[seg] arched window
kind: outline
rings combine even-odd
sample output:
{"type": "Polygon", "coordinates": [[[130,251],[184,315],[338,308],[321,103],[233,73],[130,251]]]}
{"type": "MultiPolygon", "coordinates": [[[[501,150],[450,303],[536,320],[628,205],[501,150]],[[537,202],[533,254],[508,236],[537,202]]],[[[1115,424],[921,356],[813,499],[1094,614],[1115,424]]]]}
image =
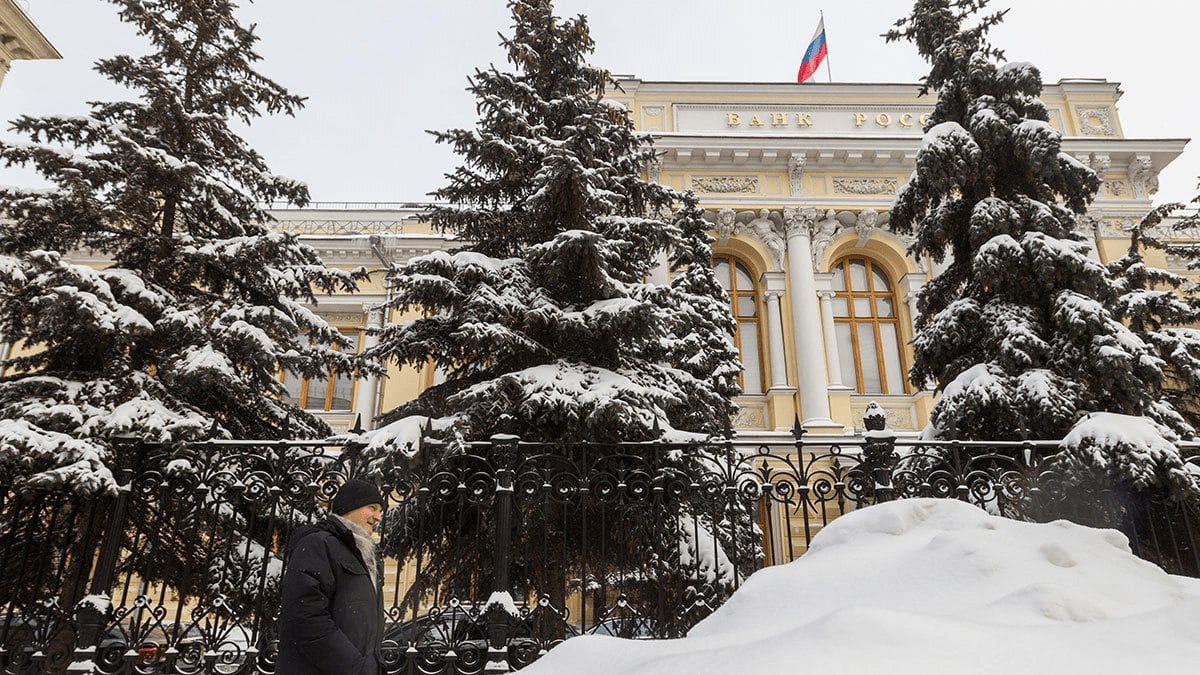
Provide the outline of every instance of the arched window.
{"type": "Polygon", "coordinates": [[[744,369],[741,374],[740,383],[744,393],[753,394],[763,393],[763,369],[760,326],[759,297],[757,286],[753,277],[744,264],[731,255],[716,255],[713,260],[713,268],[719,281],[730,297],[736,326],[734,336],[744,369]]]}
{"type": "Polygon", "coordinates": [[[894,286],[880,265],[866,257],[852,256],[841,260],[832,267],[834,288],[833,312],[838,345],[842,382],[865,394],[904,394],[906,388],[900,341],[897,302],[894,286]]]}

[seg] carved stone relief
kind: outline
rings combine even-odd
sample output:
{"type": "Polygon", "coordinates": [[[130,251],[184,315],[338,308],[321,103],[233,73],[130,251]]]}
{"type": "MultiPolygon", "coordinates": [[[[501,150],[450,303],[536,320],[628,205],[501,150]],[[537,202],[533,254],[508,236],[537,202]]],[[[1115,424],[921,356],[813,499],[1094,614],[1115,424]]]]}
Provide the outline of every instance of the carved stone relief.
{"type": "Polygon", "coordinates": [[[1128,171],[1134,197],[1138,199],[1146,199],[1157,193],[1159,186],[1158,174],[1153,168],[1152,159],[1147,156],[1137,156],[1130,162],[1128,171]]]}
{"type": "Polygon", "coordinates": [[[790,192],[793,197],[802,196],[802,177],[806,161],[806,157],[801,153],[793,152],[789,158],[788,168],[789,172],[790,192]]]}
{"type": "Polygon", "coordinates": [[[1114,135],[1110,109],[1106,107],[1078,108],[1077,113],[1081,135],[1093,135],[1110,136],[1114,135]]]}
{"type": "Polygon", "coordinates": [[[1128,238],[1130,229],[1137,224],[1137,219],[1131,218],[1108,217],[1102,218],[1097,226],[1099,236],[1106,238],[1128,238]]]}
{"type": "Polygon", "coordinates": [[[320,315],[328,324],[340,326],[359,326],[363,324],[364,318],[363,312],[336,312],[324,313],[323,311],[320,315]]]}
{"type": "Polygon", "coordinates": [[[763,208],[757,212],[749,210],[737,212],[730,208],[724,208],[716,213],[706,212],[704,217],[714,224],[719,242],[724,243],[735,234],[743,233],[761,243],[768,251],[777,268],[782,269],[786,247],[782,234],[785,230],[784,219],[779,212],[763,208]]]}
{"type": "Polygon", "coordinates": [[[718,239],[719,243],[723,244],[727,242],[729,238],[736,234],[738,230],[738,225],[736,221],[736,212],[730,208],[722,208],[716,215],[715,228],[718,234],[718,239]]]}
{"type": "MultiPolygon", "coordinates": [[[[908,407],[900,408],[885,406],[879,406],[883,409],[886,419],[886,428],[894,430],[916,430],[914,411],[908,407]]],[[[866,411],[866,405],[852,405],[851,411],[857,426],[861,421],[866,411]]]]}
{"type": "Polygon", "coordinates": [[[648,181],[651,183],[661,184],[661,174],[663,163],[662,158],[657,155],[647,162],[647,167],[648,181]]]}
{"type": "Polygon", "coordinates": [[[1112,161],[1108,155],[1098,154],[1092,154],[1083,163],[1093,170],[1098,176],[1102,177],[1109,169],[1112,161]]]}
{"type": "Polygon", "coordinates": [[[818,268],[827,248],[839,229],[841,224],[836,218],[836,213],[832,210],[827,210],[822,219],[814,223],[812,227],[812,249],[814,270],[818,268]]]}
{"type": "Polygon", "coordinates": [[[763,429],[767,428],[767,410],[765,404],[748,403],[743,401],[738,401],[739,410],[733,422],[734,428],[743,429],[763,429]]]}
{"type": "Polygon", "coordinates": [[[841,194],[868,195],[896,195],[898,187],[898,178],[868,178],[834,177],[832,181],[834,193],[841,194]]]}
{"type": "Polygon", "coordinates": [[[661,131],[664,127],[663,116],[664,106],[642,106],[642,130],[647,131],[661,131]]]}
{"type": "Polygon", "coordinates": [[[1126,198],[1132,196],[1132,192],[1127,182],[1121,179],[1106,179],[1104,182],[1104,191],[1110,196],[1116,198],[1126,198]]]}
{"type": "Polygon", "coordinates": [[[871,233],[875,229],[878,219],[878,213],[873,209],[868,208],[859,212],[855,226],[855,230],[858,235],[857,245],[861,247],[866,245],[871,233]]]}
{"type": "Polygon", "coordinates": [[[698,192],[711,193],[744,193],[753,194],[758,193],[760,189],[758,176],[707,176],[705,177],[692,177],[691,182],[692,188],[698,192]]]}

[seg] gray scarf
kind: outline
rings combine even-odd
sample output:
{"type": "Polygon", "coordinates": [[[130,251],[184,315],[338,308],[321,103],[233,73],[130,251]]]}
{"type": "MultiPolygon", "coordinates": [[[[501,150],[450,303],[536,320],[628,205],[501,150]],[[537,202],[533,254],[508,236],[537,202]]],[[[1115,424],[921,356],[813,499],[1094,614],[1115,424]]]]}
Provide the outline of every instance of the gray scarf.
{"type": "Polygon", "coordinates": [[[357,547],[365,563],[372,582],[372,586],[378,594],[378,587],[376,555],[376,544],[368,531],[352,521],[335,514],[335,516],[352,532],[357,547]]]}

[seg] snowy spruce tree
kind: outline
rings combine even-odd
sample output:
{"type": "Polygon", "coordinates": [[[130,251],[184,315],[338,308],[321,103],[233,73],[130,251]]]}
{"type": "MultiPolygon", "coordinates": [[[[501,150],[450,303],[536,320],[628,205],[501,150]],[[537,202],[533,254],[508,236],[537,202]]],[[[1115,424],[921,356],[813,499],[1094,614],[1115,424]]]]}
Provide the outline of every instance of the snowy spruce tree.
{"type": "MultiPolygon", "coordinates": [[[[364,354],[369,360],[421,367],[431,364],[445,373],[445,381],[384,416],[386,425],[369,436],[365,453],[383,464],[432,462],[462,441],[484,441],[499,433],[551,444],[575,460],[575,444],[657,440],[700,440],[728,429],[738,364],[728,336],[733,318],[709,267],[710,250],[693,199],[676,223],[669,210],[683,197],[639,175],[653,151],[647,138],[635,132],[624,106],[603,96],[610,76],[585,60],[594,47],[584,18],[556,18],[550,0],[513,0],[513,32],[501,42],[514,72],[477,71],[468,89],[477,97],[478,126],[433,134],[439,142],[450,145],[464,161],[433,196],[445,203],[429,215],[434,227],[464,242],[460,249],[417,257],[393,269],[394,308],[419,317],[384,329],[378,346],[364,354]],[[657,286],[646,281],[659,258],[673,253],[679,273],[673,286],[657,286]]],[[[665,547],[679,549],[680,528],[661,518],[645,518],[639,531],[587,531],[595,541],[608,535],[612,561],[618,547],[630,547],[625,560],[645,559],[652,550],[667,574],[665,547]]],[[[446,578],[464,567],[490,574],[489,550],[456,551],[448,534],[443,549],[433,544],[425,557],[433,579],[440,564],[446,578]]],[[[580,535],[552,522],[534,523],[548,512],[529,514],[516,538],[543,531],[553,538],[580,535]]],[[[401,557],[424,543],[390,539],[401,557]]],[[[549,561],[527,560],[532,569],[549,561]]]]}
{"type": "MultiPolygon", "coordinates": [[[[326,269],[314,251],[270,227],[262,202],[307,203],[305,185],[270,173],[264,159],[231,128],[266,114],[293,114],[304,101],[256,71],[255,33],[237,22],[231,0],[113,0],[122,19],[150,44],[146,56],[120,55],[98,61],[96,71],[131,92],[127,100],[93,103],[83,116],[20,117],[11,128],[26,140],[0,142],[0,158],[7,165],[31,166],[50,184],[49,188],[0,187],[0,334],[18,348],[0,382],[0,468],[6,479],[86,493],[115,490],[113,468],[132,465],[134,445],[113,442],[120,437],[163,444],[144,467],[178,479],[207,471],[200,465],[215,452],[183,454],[179,442],[210,438],[272,439],[327,436],[327,425],[282,400],[281,370],[326,377],[331,369],[348,372],[355,364],[332,348],[340,336],[301,303],[313,303],[313,291],[354,290],[356,275],[326,269]]],[[[160,535],[142,577],[213,586],[214,580],[189,577],[221,548],[217,541],[170,540],[170,534],[216,517],[202,504],[171,502],[179,511],[159,515],[160,535]]],[[[239,551],[243,514],[222,511],[239,551]]]]}
{"type": "Polygon", "coordinates": [[[723,423],[737,413],[730,399],[741,393],[738,378],[741,369],[739,353],[731,338],[735,330],[735,323],[729,308],[729,300],[712,267],[712,238],[708,232],[711,224],[706,220],[694,194],[689,191],[683,195],[675,223],[681,236],[671,251],[671,293],[664,296],[669,300],[666,309],[676,311],[674,328],[662,342],[665,356],[662,360],[674,364],[700,381],[711,383],[711,401],[699,406],[689,402],[682,415],[704,415],[693,423],[684,422],[684,428],[698,428],[713,432],[713,422],[723,423]],[[713,420],[712,410],[724,411],[722,415],[713,420]]]}
{"type": "Polygon", "coordinates": [[[367,358],[421,367],[430,362],[446,374],[446,381],[385,416],[388,421],[410,419],[429,424],[436,436],[483,440],[498,432],[541,441],[635,441],[678,432],[716,433],[722,430],[731,411],[727,379],[735,354],[723,351],[686,369],[660,356],[679,347],[662,345],[695,329],[695,340],[722,340],[713,331],[726,331],[728,309],[713,305],[676,310],[661,300],[673,290],[645,283],[660,254],[672,250],[689,257],[707,250],[694,235],[685,243],[668,210],[680,196],[640,177],[640,168],[653,152],[645,138],[635,132],[622,105],[602,97],[609,75],[585,62],[593,46],[584,19],[559,20],[548,1],[513,2],[514,34],[502,44],[516,72],[478,71],[469,90],[478,97],[479,127],[436,133],[437,141],[451,145],[465,161],[434,196],[449,203],[431,212],[432,226],[467,243],[461,249],[418,257],[396,268],[394,309],[420,311],[420,318],[387,328],[367,358]],[[701,325],[678,325],[688,310],[692,316],[701,325]]]}
{"type": "Polygon", "coordinates": [[[1154,251],[1188,254],[1188,246],[1175,247],[1160,237],[1163,228],[1188,227],[1193,220],[1188,218],[1172,220],[1171,214],[1185,209],[1182,203],[1169,203],[1155,207],[1129,231],[1129,247],[1125,255],[1107,265],[1118,284],[1119,294],[1111,307],[1114,317],[1126,324],[1131,331],[1150,346],[1163,365],[1164,379],[1154,384],[1153,397],[1164,406],[1159,416],[1173,421],[1171,427],[1185,436],[1192,435],[1191,431],[1200,427],[1200,328],[1200,296],[1196,295],[1196,284],[1180,274],[1146,263],[1145,252],[1154,251]]]}
{"type": "MultiPolygon", "coordinates": [[[[1157,396],[1165,375],[1157,351],[1111,311],[1123,288],[1104,265],[1089,258],[1080,222],[1099,185],[1096,174],[1061,150],[1062,134],[1049,125],[1046,107],[1038,98],[1042,87],[1039,71],[1027,62],[1000,64],[1003,54],[987,42],[988,31],[1002,20],[1004,12],[984,16],[971,25],[972,17],[986,7],[986,0],[920,0],[886,37],[913,42],[932,67],[922,86],[938,96],[917,157],[917,169],[895,202],[890,223],[898,231],[916,235],[910,253],[946,262],[946,268],[921,291],[911,379],[915,383],[935,382],[942,395],[931,415],[930,436],[946,439],[1060,439],[1094,412],[1147,418],[1160,435],[1194,433],[1169,400],[1157,396]]],[[[1127,482],[1145,487],[1143,477],[1153,474],[1156,487],[1179,487],[1179,457],[1138,452],[1139,446],[1117,443],[1094,453],[1078,452],[1079,460],[1127,482]]],[[[1092,437],[1105,431],[1091,424],[1092,437]]]]}

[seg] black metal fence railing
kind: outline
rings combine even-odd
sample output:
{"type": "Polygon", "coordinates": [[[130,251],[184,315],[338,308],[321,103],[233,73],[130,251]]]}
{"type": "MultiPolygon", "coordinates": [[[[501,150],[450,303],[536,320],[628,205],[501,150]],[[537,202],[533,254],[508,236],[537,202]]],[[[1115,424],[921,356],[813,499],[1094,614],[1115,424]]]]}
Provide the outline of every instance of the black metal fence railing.
{"type": "MultiPolygon", "coordinates": [[[[1174,573],[1200,576],[1200,506],[1063,470],[1055,442],[992,443],[926,442],[875,432],[859,437],[753,444],[731,441],[691,444],[654,443],[551,445],[504,437],[453,448],[430,442],[419,455],[402,461],[366,463],[355,446],[316,442],[213,442],[174,446],[130,442],[117,449],[117,494],[94,496],[31,486],[9,466],[0,467],[0,673],[274,673],[278,596],[287,540],[294,528],[324,516],[323,508],[348,476],[366,476],[382,485],[389,504],[383,524],[386,673],[470,673],[522,668],[561,641],[584,632],[634,637],[678,637],[722,603],[756,568],[795,560],[821,528],[846,511],[893,498],[934,497],[961,499],[1008,517],[1041,521],[1063,518],[1125,531],[1135,552],[1174,573]]],[[[1189,466],[1200,472],[1200,457],[1193,446],[1182,447],[1189,466]]]]}

